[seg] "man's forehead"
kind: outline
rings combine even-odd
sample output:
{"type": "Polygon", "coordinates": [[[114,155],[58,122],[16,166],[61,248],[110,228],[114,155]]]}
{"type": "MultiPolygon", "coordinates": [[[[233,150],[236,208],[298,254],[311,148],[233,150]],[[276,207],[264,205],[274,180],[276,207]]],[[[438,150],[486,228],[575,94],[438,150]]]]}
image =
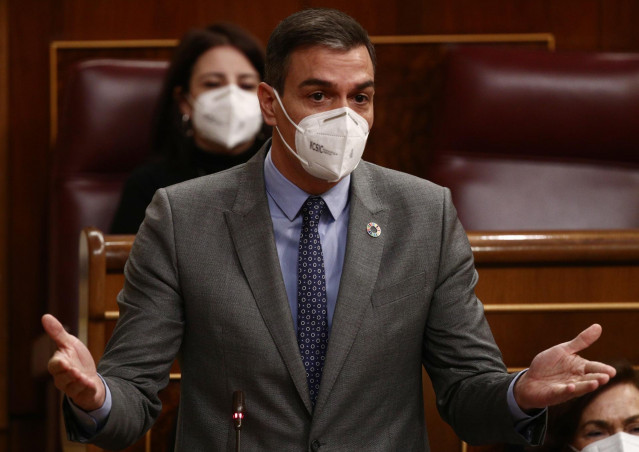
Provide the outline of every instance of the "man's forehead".
{"type": "Polygon", "coordinates": [[[363,78],[356,83],[366,83],[374,80],[374,73],[372,61],[366,47],[362,45],[347,49],[338,49],[325,46],[309,46],[296,49],[290,55],[287,71],[287,80],[292,76],[296,81],[290,80],[295,84],[303,83],[308,84],[313,81],[337,82],[341,80],[344,75],[363,78]]]}
{"type": "Polygon", "coordinates": [[[295,49],[290,53],[289,60],[290,61],[302,59],[307,59],[309,55],[312,55],[319,58],[330,58],[342,56],[356,59],[358,54],[365,55],[368,62],[372,65],[372,61],[370,55],[366,46],[362,44],[347,49],[327,46],[325,45],[315,45],[301,46],[295,49]]]}

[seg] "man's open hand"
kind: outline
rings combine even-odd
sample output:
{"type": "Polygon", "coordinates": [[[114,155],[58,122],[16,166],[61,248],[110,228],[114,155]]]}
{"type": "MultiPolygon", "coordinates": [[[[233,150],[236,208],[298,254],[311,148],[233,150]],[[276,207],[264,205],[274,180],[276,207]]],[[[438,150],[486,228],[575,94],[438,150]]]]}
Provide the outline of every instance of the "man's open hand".
{"type": "Polygon", "coordinates": [[[572,340],[552,347],[538,354],[533,360],[528,371],[523,374],[516,383],[514,390],[514,396],[520,407],[524,411],[558,404],[587,393],[608,382],[615,374],[615,369],[605,364],[584,359],[577,354],[592,344],[600,337],[602,330],[601,325],[593,324],[572,340]]]}
{"type": "Polygon", "coordinates": [[[48,370],[54,378],[55,386],[62,391],[79,407],[87,411],[92,411],[101,407],[105,399],[105,390],[103,382],[97,373],[95,363],[88,349],[78,338],[66,332],[61,323],[51,315],[47,314],[42,317],[42,324],[46,332],[56,344],[58,349],[49,361],[48,370]]]}

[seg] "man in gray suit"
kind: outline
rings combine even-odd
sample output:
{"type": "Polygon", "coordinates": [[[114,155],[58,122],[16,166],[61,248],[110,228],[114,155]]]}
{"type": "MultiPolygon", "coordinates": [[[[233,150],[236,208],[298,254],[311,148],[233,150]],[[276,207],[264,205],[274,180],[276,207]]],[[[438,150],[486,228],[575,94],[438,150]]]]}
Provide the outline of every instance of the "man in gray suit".
{"type": "Polygon", "coordinates": [[[126,283],[118,298],[121,317],[97,370],[86,348],[49,315],[43,318],[44,327],[59,346],[49,365],[57,386],[64,392],[69,437],[108,448],[122,448],[138,439],[151,425],[162,407],[156,393],[167,384],[171,362],[180,356],[182,375],[176,446],[181,451],[232,450],[234,433],[228,410],[233,390],[243,389],[250,413],[244,422],[242,443],[245,450],[296,451],[350,451],[429,450],[422,403],[421,370],[423,364],[433,381],[440,413],[464,440],[473,443],[503,442],[540,443],[545,423],[544,407],[591,391],[615,374],[611,367],[582,359],[576,354],[598,338],[602,329],[595,324],[571,341],[539,353],[526,373],[508,375],[474,292],[477,276],[466,234],[456,216],[449,190],[411,176],[359,161],[373,118],[375,52],[365,31],[352,18],[335,10],[302,10],[281,22],[268,41],[266,82],[260,85],[258,95],[265,121],[275,129],[273,139],[247,164],[158,191],[146,214],[125,268],[126,283]]]}

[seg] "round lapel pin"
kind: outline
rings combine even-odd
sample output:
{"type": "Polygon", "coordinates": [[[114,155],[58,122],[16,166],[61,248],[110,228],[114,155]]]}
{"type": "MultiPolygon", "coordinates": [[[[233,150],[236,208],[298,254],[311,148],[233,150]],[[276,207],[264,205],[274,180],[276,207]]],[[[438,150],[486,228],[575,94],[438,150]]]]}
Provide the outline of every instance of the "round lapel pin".
{"type": "Polygon", "coordinates": [[[370,236],[375,238],[381,235],[381,227],[375,223],[373,222],[369,222],[366,228],[367,232],[370,236]]]}

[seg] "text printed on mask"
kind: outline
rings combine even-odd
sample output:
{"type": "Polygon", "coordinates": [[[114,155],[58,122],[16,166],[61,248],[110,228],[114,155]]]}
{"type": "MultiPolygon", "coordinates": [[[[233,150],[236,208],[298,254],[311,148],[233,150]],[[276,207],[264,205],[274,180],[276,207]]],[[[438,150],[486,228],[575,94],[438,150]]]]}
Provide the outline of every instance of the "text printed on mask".
{"type": "Polygon", "coordinates": [[[331,151],[327,149],[322,145],[321,144],[310,141],[310,149],[316,152],[331,155],[339,155],[335,152],[331,151]]]}

